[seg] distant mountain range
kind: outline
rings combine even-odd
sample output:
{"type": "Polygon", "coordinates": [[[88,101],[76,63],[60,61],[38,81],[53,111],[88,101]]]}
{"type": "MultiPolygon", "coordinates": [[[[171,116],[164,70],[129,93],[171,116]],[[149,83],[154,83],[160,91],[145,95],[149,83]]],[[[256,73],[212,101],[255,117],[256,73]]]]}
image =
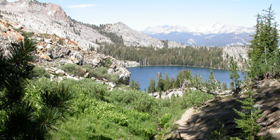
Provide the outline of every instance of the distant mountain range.
{"type": "Polygon", "coordinates": [[[251,35],[254,34],[255,29],[252,27],[248,27],[236,26],[231,24],[223,23],[213,23],[215,24],[207,25],[199,25],[194,27],[172,26],[165,25],[163,26],[149,27],[143,31],[142,32],[152,37],[163,40],[167,40],[174,41],[182,43],[189,45],[198,46],[237,46],[248,45],[251,43],[248,41],[252,39],[251,35]]]}

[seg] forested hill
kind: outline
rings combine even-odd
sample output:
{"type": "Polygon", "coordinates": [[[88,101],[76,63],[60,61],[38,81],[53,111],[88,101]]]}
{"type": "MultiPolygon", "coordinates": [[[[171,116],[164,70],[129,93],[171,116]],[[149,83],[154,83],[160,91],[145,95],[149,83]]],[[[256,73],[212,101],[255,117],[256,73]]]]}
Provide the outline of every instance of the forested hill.
{"type": "Polygon", "coordinates": [[[245,61],[247,58],[247,47],[225,47],[227,48],[219,47],[197,47],[187,46],[184,48],[157,48],[135,47],[129,47],[124,45],[118,44],[120,45],[103,44],[96,52],[101,53],[108,55],[110,55],[118,59],[123,60],[128,60],[135,61],[139,62],[142,66],[166,65],[182,65],[198,67],[211,67],[221,69],[228,69],[229,63],[229,58],[234,55],[235,61],[238,61],[238,65],[240,66],[240,69],[245,69],[245,61]]]}

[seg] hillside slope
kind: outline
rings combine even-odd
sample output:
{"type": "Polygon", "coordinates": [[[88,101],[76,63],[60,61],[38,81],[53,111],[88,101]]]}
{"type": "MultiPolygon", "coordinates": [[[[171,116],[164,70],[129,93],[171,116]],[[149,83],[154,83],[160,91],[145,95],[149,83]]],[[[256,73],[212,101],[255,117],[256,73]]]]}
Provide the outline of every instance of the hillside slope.
{"type": "MultiPolygon", "coordinates": [[[[0,18],[0,49],[4,51],[7,56],[9,53],[10,43],[16,43],[23,40],[25,36],[32,39],[37,42],[36,52],[34,52],[35,58],[35,65],[43,67],[49,70],[49,72],[55,75],[59,74],[63,75],[59,78],[74,78],[71,76],[77,76],[73,79],[91,78],[89,70],[84,69],[77,75],[70,75],[59,69],[64,65],[68,64],[79,65],[87,65],[91,67],[91,69],[97,69],[106,65],[108,65],[106,69],[105,74],[109,74],[112,78],[114,75],[118,75],[119,82],[123,84],[129,84],[131,73],[124,67],[134,63],[135,62],[130,63],[129,61],[120,61],[112,57],[97,53],[94,51],[84,51],[80,45],[73,41],[69,39],[62,38],[56,35],[43,33],[33,32],[31,30],[21,27],[19,27],[19,23],[14,22],[6,20],[0,18]]],[[[97,77],[101,75],[96,75],[97,77]]],[[[104,79],[98,78],[102,80],[104,79]]],[[[106,81],[110,79],[104,80],[106,81]]]]}
{"type": "MultiPolygon", "coordinates": [[[[119,23],[111,24],[107,24],[104,29],[104,31],[109,32],[111,32],[116,34],[119,36],[121,36],[124,42],[124,45],[129,46],[139,46],[150,47],[150,46],[158,48],[163,48],[164,46],[164,42],[158,39],[153,38],[145,34],[138,31],[132,29],[128,27],[128,26],[121,22],[117,22],[119,23]]],[[[183,47],[187,46],[181,43],[178,43],[174,41],[168,41],[168,48],[183,47]]]]}
{"type": "Polygon", "coordinates": [[[76,42],[84,49],[88,49],[91,47],[99,47],[94,41],[112,43],[112,41],[107,37],[101,34],[97,31],[93,29],[78,22],[76,22],[66,15],[64,11],[59,5],[42,3],[32,0],[33,1],[27,0],[21,0],[14,2],[8,2],[5,4],[0,5],[1,13],[5,19],[15,22],[19,23],[24,27],[29,29],[34,32],[51,34],[55,34],[58,36],[72,40],[76,42]]]}
{"type": "MultiPolygon", "coordinates": [[[[128,46],[136,46],[164,48],[164,42],[158,39],[153,38],[130,28],[126,25],[122,23],[109,24],[105,25],[105,29],[99,27],[99,26],[81,23],[74,20],[67,16],[64,10],[58,5],[50,3],[41,3],[35,0],[21,0],[14,2],[7,2],[4,0],[0,5],[1,13],[5,19],[20,23],[24,27],[36,32],[51,34],[55,34],[61,37],[69,39],[74,41],[78,43],[84,50],[88,50],[92,48],[97,48],[99,47],[98,43],[106,43],[113,44],[113,40],[107,35],[111,33],[123,38],[124,44],[128,46]]],[[[170,41],[168,44],[170,48],[177,47],[184,47],[184,44],[170,41]]]]}
{"type": "MultiPolygon", "coordinates": [[[[221,128],[221,125],[224,124],[224,132],[220,131],[222,136],[229,136],[233,137],[236,136],[240,136],[241,129],[236,128],[237,124],[236,124],[234,119],[240,117],[234,112],[233,108],[238,110],[242,110],[241,105],[235,98],[229,98],[216,101],[215,100],[209,101],[200,105],[196,107],[196,111],[191,117],[187,116],[187,121],[180,125],[179,129],[172,132],[170,136],[173,136],[173,139],[179,138],[179,135],[183,136],[187,135],[189,139],[207,139],[211,136],[211,132],[221,128]],[[222,123],[219,125],[218,122],[222,123]]],[[[270,79],[266,80],[260,81],[254,84],[254,92],[258,93],[253,97],[256,99],[254,107],[260,107],[264,117],[256,122],[262,127],[260,135],[270,135],[272,140],[273,139],[277,140],[280,139],[280,117],[279,119],[280,111],[280,106],[279,102],[280,98],[279,93],[280,88],[280,84],[279,80],[275,79],[270,79]]],[[[242,100],[245,98],[237,98],[242,100]]],[[[181,119],[185,119],[183,115],[181,119]]]]}

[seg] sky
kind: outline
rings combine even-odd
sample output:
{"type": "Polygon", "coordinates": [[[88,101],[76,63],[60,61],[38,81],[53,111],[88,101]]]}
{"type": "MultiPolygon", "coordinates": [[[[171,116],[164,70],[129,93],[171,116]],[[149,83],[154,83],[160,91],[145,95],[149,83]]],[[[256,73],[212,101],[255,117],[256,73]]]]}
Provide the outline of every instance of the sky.
{"type": "MultiPolygon", "coordinates": [[[[268,9],[271,4],[275,14],[275,19],[280,25],[280,0],[38,0],[39,2],[59,4],[64,9],[67,15],[74,19],[85,23],[96,24],[103,24],[121,22],[136,30],[141,31],[149,27],[167,25],[178,25],[188,27],[190,27],[202,24],[212,24],[216,22],[229,23],[239,26],[252,27],[256,24],[256,14],[263,14],[263,9],[268,9]]],[[[7,0],[11,2],[15,0],[7,0]]]]}

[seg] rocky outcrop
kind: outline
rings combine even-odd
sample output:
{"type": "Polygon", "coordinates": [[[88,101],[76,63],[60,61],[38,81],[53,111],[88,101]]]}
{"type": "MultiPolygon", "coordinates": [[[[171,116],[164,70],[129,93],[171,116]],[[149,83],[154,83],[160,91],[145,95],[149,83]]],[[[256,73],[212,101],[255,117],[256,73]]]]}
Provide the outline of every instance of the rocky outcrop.
{"type": "Polygon", "coordinates": [[[247,66],[246,67],[247,60],[249,60],[247,52],[249,49],[249,47],[247,46],[240,46],[230,47],[228,46],[223,48],[223,52],[222,56],[224,60],[230,62],[230,58],[233,57],[235,62],[237,62],[237,64],[241,71],[242,70],[246,70],[247,66]]]}
{"type": "Polygon", "coordinates": [[[185,92],[185,90],[179,89],[172,89],[168,90],[164,92],[160,93],[161,92],[149,93],[150,96],[156,97],[154,98],[159,98],[163,99],[167,98],[171,99],[172,96],[178,97],[176,96],[182,97],[185,92]]]}
{"type": "Polygon", "coordinates": [[[1,13],[5,19],[18,23],[20,23],[24,27],[29,29],[34,32],[40,33],[55,34],[61,37],[69,39],[74,41],[80,45],[83,50],[88,50],[92,48],[97,48],[100,46],[96,44],[96,41],[101,42],[112,43],[112,41],[107,37],[101,34],[96,30],[90,27],[69,18],[61,7],[57,5],[51,3],[47,4],[38,2],[34,0],[21,0],[14,2],[10,2],[0,5],[1,13]]]}
{"type": "Polygon", "coordinates": [[[136,67],[140,66],[140,63],[139,63],[135,61],[121,61],[123,66],[126,67],[136,67]]]}
{"type": "MultiPolygon", "coordinates": [[[[89,65],[94,68],[103,67],[109,63],[108,60],[111,60],[110,67],[110,72],[108,69],[108,74],[113,75],[118,75],[120,83],[129,84],[130,78],[131,73],[127,70],[123,64],[123,61],[120,61],[110,56],[105,56],[104,54],[100,54],[94,51],[88,51],[82,50],[81,46],[75,42],[68,39],[58,37],[58,36],[54,35],[35,33],[31,38],[37,42],[35,57],[35,65],[42,66],[47,68],[51,68],[49,72],[56,71],[53,73],[64,75],[67,77],[71,78],[71,76],[64,73],[64,72],[56,70],[63,65],[68,64],[68,63],[80,65],[89,65]]],[[[5,56],[9,54],[8,48],[9,48],[11,42],[17,42],[23,40],[24,37],[19,32],[26,32],[30,30],[21,27],[17,32],[12,25],[17,23],[10,23],[4,20],[0,20],[0,27],[6,30],[0,30],[0,42],[1,48],[5,52],[5,56]],[[9,24],[3,24],[7,22],[9,24]]]]}
{"type": "MultiPolygon", "coordinates": [[[[62,70],[57,68],[52,67],[50,68],[46,68],[46,69],[50,74],[50,79],[51,81],[55,80],[60,82],[61,81],[64,79],[66,79],[81,80],[87,77],[88,77],[86,72],[84,76],[85,77],[80,77],[69,74],[62,70]],[[59,76],[54,76],[57,75],[59,76]]],[[[108,85],[108,90],[111,90],[116,87],[116,84],[112,82],[105,80],[100,80],[93,77],[90,78],[96,81],[96,82],[108,85]]]]}

